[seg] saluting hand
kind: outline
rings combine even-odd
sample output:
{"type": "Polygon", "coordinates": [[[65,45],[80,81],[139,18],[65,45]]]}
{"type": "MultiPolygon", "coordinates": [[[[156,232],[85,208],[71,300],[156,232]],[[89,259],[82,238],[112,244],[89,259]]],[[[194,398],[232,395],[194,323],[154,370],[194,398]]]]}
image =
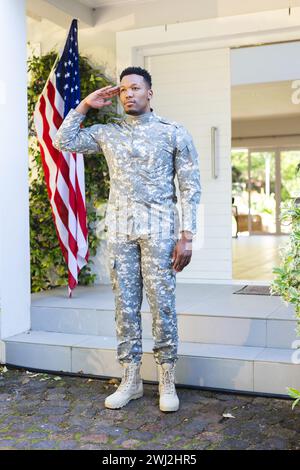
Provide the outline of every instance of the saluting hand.
{"type": "Polygon", "coordinates": [[[77,107],[76,110],[82,114],[86,114],[90,108],[99,109],[105,106],[112,104],[112,101],[108,99],[116,95],[119,95],[120,90],[120,86],[116,86],[108,85],[97,90],[91,93],[85,98],[81,102],[77,107]]]}

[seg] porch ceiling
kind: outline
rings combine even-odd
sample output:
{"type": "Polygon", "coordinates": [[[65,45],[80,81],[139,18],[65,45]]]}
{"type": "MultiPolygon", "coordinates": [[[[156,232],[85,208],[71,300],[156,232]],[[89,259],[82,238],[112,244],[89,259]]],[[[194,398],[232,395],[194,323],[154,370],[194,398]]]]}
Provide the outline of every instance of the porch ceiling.
{"type": "Polygon", "coordinates": [[[93,9],[88,3],[85,4],[76,0],[27,0],[26,11],[26,15],[36,20],[45,18],[58,25],[64,28],[68,27],[71,19],[75,18],[79,19],[81,23],[81,27],[90,27],[95,25],[95,17],[93,9]]]}
{"type": "Polygon", "coordinates": [[[78,2],[84,5],[94,8],[103,7],[101,6],[123,5],[127,3],[131,3],[140,4],[154,2],[157,0],[78,0],[78,2]]]}

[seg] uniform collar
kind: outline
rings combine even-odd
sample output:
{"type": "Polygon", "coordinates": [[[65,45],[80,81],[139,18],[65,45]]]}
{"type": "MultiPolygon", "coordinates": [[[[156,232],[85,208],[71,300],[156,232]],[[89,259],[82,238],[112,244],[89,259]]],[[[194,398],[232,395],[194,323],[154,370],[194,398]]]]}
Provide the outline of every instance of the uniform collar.
{"type": "Polygon", "coordinates": [[[152,121],[155,117],[156,116],[154,112],[153,111],[149,111],[138,115],[133,115],[126,113],[124,115],[125,122],[132,124],[144,123],[152,121]]]}

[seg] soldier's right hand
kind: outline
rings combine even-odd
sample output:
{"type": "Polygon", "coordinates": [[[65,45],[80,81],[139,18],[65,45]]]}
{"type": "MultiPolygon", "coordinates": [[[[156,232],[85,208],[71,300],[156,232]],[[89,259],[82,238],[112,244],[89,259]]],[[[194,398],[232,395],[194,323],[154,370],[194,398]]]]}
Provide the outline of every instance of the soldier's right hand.
{"type": "Polygon", "coordinates": [[[93,92],[83,99],[75,109],[77,111],[80,113],[85,114],[92,108],[99,109],[105,106],[112,104],[110,100],[107,101],[105,100],[119,94],[120,86],[115,86],[109,85],[93,92]]]}
{"type": "Polygon", "coordinates": [[[88,95],[83,101],[85,104],[92,108],[99,109],[105,106],[112,104],[112,101],[108,100],[107,102],[106,100],[116,95],[119,95],[120,86],[116,86],[108,85],[97,90],[88,95]]]}

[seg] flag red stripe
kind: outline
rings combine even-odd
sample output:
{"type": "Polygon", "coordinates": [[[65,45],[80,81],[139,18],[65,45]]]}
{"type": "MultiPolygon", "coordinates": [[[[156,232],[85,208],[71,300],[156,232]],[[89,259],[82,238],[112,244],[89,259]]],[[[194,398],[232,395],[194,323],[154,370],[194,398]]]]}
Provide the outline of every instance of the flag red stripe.
{"type": "Polygon", "coordinates": [[[76,190],[77,198],[79,201],[78,207],[79,207],[78,213],[79,219],[79,221],[83,235],[86,238],[88,234],[87,226],[87,222],[86,211],[83,210],[84,202],[81,194],[78,179],[76,174],[76,190]]]}
{"type": "Polygon", "coordinates": [[[49,101],[51,104],[53,111],[53,123],[57,130],[60,126],[62,124],[63,118],[59,113],[56,108],[55,103],[55,89],[51,81],[52,80],[49,80],[47,90],[47,94],[49,101]]]}
{"type": "Polygon", "coordinates": [[[78,261],[79,259],[81,268],[89,259],[87,222],[84,191],[84,175],[83,156],[69,152],[61,152],[52,146],[53,137],[63,121],[63,113],[61,113],[64,103],[60,94],[56,88],[56,78],[54,72],[48,79],[47,84],[37,103],[34,116],[40,148],[45,179],[53,221],[63,256],[68,266],[68,285],[71,290],[78,284],[78,275],[80,271],[78,261]],[[78,237],[80,237],[80,255],[78,248],[78,237]],[[78,169],[82,173],[79,178],[77,173],[78,169]],[[77,163],[77,158],[82,158],[81,162],[77,163]]]}
{"type": "MultiPolygon", "coordinates": [[[[40,145],[40,149],[42,158],[42,162],[44,171],[45,179],[47,184],[46,185],[48,193],[49,198],[51,201],[51,190],[49,184],[48,185],[49,179],[49,172],[48,167],[45,161],[45,157],[44,150],[41,144],[40,145]]],[[[51,211],[52,215],[56,232],[58,237],[59,242],[63,255],[64,258],[67,263],[68,260],[68,254],[66,249],[62,241],[59,233],[57,229],[56,218],[53,209],[52,205],[50,203],[51,211]]]]}

